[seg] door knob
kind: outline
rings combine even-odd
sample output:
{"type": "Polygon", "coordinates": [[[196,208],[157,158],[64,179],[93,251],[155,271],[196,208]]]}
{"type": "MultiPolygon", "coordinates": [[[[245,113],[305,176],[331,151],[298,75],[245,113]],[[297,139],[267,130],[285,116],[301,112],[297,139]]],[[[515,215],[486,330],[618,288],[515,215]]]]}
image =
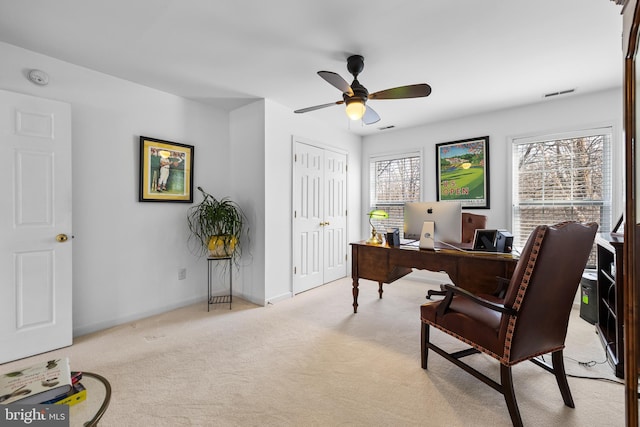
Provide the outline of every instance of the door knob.
{"type": "Polygon", "coordinates": [[[56,241],[62,243],[67,241],[68,240],[68,236],[65,234],[58,234],[56,237],[56,241]]]}

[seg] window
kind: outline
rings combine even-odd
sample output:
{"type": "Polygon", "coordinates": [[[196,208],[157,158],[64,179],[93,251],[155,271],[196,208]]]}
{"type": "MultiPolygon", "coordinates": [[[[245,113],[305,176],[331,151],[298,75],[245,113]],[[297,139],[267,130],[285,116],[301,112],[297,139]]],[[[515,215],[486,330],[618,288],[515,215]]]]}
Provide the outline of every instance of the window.
{"type": "MultiPolygon", "coordinates": [[[[513,140],[513,225],[514,245],[522,247],[534,227],[541,224],[552,224],[567,220],[574,220],[582,222],[596,221],[600,226],[599,231],[606,232],[611,230],[611,210],[612,188],[611,153],[612,128],[600,128],[560,135],[517,139],[513,140]]],[[[595,264],[594,256],[588,264],[595,264]]]]}
{"type": "Polygon", "coordinates": [[[405,202],[419,201],[421,192],[421,157],[419,152],[405,153],[393,156],[375,157],[370,158],[370,199],[371,209],[383,209],[390,215],[388,219],[374,222],[374,226],[382,230],[393,227],[398,228],[403,237],[404,207],[405,202]]]}

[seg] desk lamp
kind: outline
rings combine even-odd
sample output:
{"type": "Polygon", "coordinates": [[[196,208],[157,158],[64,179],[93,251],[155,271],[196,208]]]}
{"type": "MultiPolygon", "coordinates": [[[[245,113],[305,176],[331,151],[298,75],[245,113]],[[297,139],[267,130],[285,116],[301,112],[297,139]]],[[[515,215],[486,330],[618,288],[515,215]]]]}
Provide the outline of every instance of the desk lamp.
{"type": "Polygon", "coordinates": [[[383,210],[373,210],[368,213],[370,225],[371,225],[372,229],[371,237],[365,242],[368,244],[377,245],[381,245],[383,240],[379,237],[377,232],[372,222],[372,219],[378,219],[376,220],[384,219],[388,219],[388,213],[383,210]]]}

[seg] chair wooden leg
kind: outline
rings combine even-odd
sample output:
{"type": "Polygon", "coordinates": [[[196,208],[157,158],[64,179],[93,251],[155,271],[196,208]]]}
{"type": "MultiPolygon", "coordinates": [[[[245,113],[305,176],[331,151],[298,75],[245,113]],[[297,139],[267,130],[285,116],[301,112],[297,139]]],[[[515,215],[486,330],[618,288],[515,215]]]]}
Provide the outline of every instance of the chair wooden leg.
{"type": "Polygon", "coordinates": [[[379,294],[379,298],[382,299],[383,289],[383,282],[378,282],[379,284],[379,291],[378,289],[379,294]]]}
{"type": "Polygon", "coordinates": [[[562,350],[560,350],[552,353],[552,358],[553,370],[562,396],[564,401],[565,405],[572,408],[575,408],[575,406],[569,387],[564,367],[563,358],[563,354],[562,350]]]}
{"type": "Polygon", "coordinates": [[[428,324],[422,322],[421,335],[421,360],[423,369],[427,369],[428,355],[428,346],[427,344],[429,340],[429,332],[430,328],[428,324]]]}
{"type": "Polygon", "coordinates": [[[523,425],[517,404],[514,391],[512,377],[511,367],[500,364],[500,366],[502,391],[508,408],[512,423],[514,427],[522,427],[523,425]]]}

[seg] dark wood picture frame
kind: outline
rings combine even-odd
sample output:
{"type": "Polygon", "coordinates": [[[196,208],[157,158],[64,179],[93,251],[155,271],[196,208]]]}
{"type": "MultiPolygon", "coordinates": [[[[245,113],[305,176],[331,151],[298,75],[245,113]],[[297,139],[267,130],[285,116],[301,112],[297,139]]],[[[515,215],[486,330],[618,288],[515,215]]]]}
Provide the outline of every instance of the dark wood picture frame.
{"type": "Polygon", "coordinates": [[[436,144],[436,169],[437,201],[454,201],[461,202],[463,208],[490,209],[489,144],[489,136],[473,138],[436,144]]]}
{"type": "Polygon", "coordinates": [[[168,202],[193,203],[193,170],[194,150],[193,146],[144,136],[140,136],[139,198],[139,202],[168,202]]]}

